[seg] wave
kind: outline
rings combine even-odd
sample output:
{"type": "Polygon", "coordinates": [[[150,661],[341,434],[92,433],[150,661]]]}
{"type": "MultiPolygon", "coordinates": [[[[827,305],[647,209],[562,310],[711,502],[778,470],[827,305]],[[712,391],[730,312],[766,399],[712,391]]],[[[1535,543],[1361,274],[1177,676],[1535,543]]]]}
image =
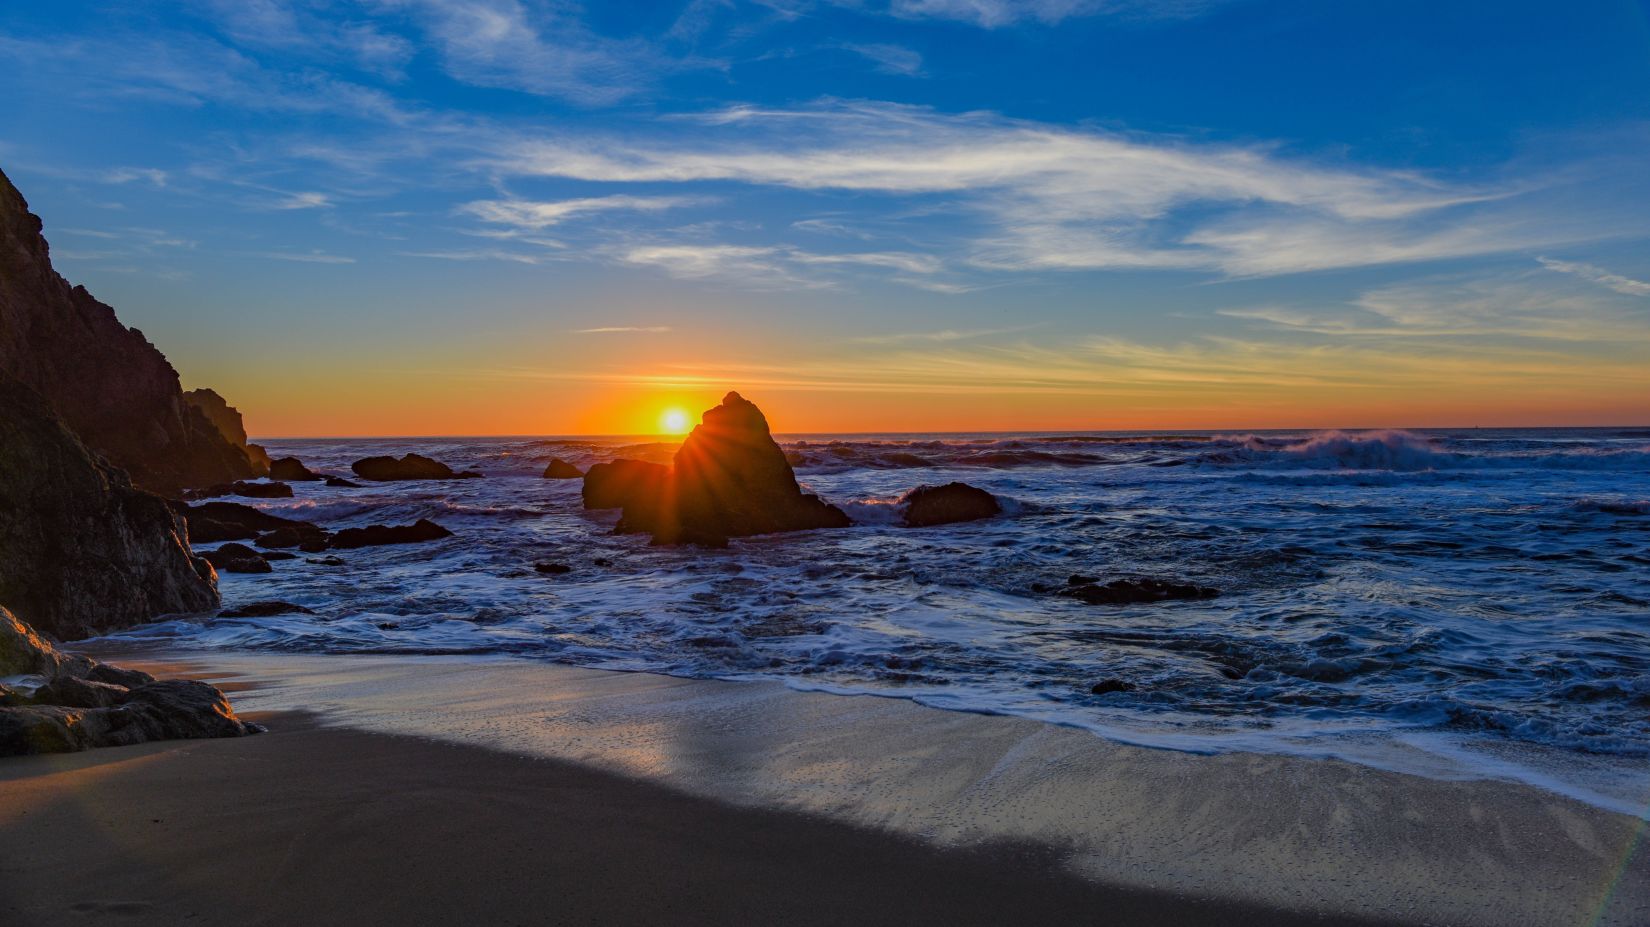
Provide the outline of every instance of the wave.
{"type": "Polygon", "coordinates": [[[1207,466],[1240,466],[1265,469],[1304,469],[1409,473],[1477,469],[1565,470],[1650,472],[1650,445],[1630,448],[1603,448],[1592,446],[1555,452],[1545,449],[1519,448],[1508,450],[1470,452],[1445,449],[1441,440],[1408,431],[1395,429],[1360,432],[1334,430],[1315,433],[1304,438],[1251,435],[1234,436],[1226,440],[1227,448],[1198,455],[1192,462],[1207,466]]]}

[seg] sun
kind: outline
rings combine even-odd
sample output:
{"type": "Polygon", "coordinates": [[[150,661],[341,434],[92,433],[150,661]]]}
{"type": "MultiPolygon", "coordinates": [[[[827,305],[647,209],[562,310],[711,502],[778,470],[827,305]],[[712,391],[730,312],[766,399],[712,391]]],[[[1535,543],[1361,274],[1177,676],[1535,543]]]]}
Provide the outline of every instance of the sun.
{"type": "Polygon", "coordinates": [[[669,409],[664,412],[660,419],[663,434],[685,434],[689,429],[689,419],[686,413],[679,409],[669,409]]]}

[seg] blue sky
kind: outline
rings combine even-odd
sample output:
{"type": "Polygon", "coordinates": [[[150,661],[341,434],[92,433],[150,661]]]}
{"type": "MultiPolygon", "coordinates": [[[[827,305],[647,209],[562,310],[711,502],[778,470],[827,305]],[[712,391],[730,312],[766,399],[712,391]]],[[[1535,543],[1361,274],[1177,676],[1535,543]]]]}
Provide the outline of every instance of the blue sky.
{"type": "Polygon", "coordinates": [[[8,5],[0,17],[0,163],[45,219],[59,269],[110,303],[168,352],[190,385],[211,383],[248,411],[253,433],[629,431],[630,407],[697,402],[731,385],[765,396],[801,429],[1619,423],[1650,407],[1650,147],[1650,14],[1645,3],[950,0],[592,3],[521,0],[131,0],[8,5]]]}

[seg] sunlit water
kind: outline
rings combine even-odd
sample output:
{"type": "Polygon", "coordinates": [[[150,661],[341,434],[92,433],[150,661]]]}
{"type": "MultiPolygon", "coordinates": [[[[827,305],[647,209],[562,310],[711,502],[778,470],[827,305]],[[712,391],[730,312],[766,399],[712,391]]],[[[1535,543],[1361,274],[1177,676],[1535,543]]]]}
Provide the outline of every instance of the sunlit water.
{"type": "Polygon", "coordinates": [[[1195,750],[1250,749],[1337,755],[1398,767],[1421,765],[1522,778],[1617,806],[1631,805],[1650,756],[1650,430],[1599,429],[1236,435],[904,436],[786,439],[802,481],[860,522],[851,529],[736,540],[727,551],[652,548],[645,537],[611,535],[617,512],[583,512],[577,482],[539,478],[553,455],[581,466],[622,455],[667,460],[674,446],[598,440],[474,439],[270,442],[269,450],[342,475],[360,456],[417,451],[487,474],[487,480],[381,484],[352,489],[297,482],[295,500],[239,500],[334,528],[432,518],[456,533],[442,542],[341,552],[345,566],[279,561],[272,576],[221,576],[226,606],[275,598],[303,604],[318,613],[244,620],[195,616],[138,628],[117,637],[168,646],[319,652],[504,653],[587,666],[719,678],[779,678],[798,686],[914,698],[939,707],[1031,715],[1137,743],[1195,750]],[[896,498],[911,487],[960,479],[1004,497],[1010,513],[989,521],[931,529],[898,528],[896,498]],[[1087,605],[1053,594],[1071,574],[1172,578],[1220,588],[1212,600],[1118,607],[1087,605]],[[565,576],[535,572],[538,560],[571,565],[565,576]],[[1133,690],[1092,694],[1103,679],[1128,683],[1133,690]]]}

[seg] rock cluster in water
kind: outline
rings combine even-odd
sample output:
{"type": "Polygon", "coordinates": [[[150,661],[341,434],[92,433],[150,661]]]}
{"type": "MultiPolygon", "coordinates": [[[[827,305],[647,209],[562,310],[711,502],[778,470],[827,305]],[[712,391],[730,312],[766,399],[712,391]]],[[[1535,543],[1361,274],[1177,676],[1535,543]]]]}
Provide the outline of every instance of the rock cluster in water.
{"type": "Polygon", "coordinates": [[[72,286],[52,269],[42,224],[7,177],[0,172],[0,371],[37,392],[84,444],[127,473],[135,486],[173,497],[185,488],[218,484],[262,475],[235,414],[231,430],[240,435],[239,443],[226,435],[202,407],[223,413],[226,426],[232,410],[214,394],[185,398],[177,374],[164,356],[137,331],[122,325],[111,308],[95,299],[82,287],[72,286]]]}
{"type": "Polygon", "coordinates": [[[353,462],[351,469],[360,478],[375,481],[438,480],[477,478],[482,475],[472,471],[456,472],[446,464],[416,453],[409,453],[400,458],[389,456],[373,456],[353,462]]]}
{"type": "Polygon", "coordinates": [[[713,546],[724,545],[730,537],[848,526],[851,522],[841,510],[800,489],[791,466],[771,436],[768,423],[759,409],[736,392],[729,392],[720,405],[704,413],[701,422],[686,439],[668,469],[635,461],[615,461],[611,470],[598,474],[599,464],[586,475],[586,504],[590,507],[611,507],[599,503],[618,501],[623,510],[617,531],[649,533],[658,544],[692,543],[713,546]]]}
{"type": "Polygon", "coordinates": [[[0,685],[0,756],[69,752],[95,747],[128,745],[164,739],[236,737],[262,730],[239,719],[221,691],[202,682],[181,680],[159,681],[143,671],[124,669],[83,657],[62,654],[4,607],[0,607],[0,676],[12,682],[0,685]]]}
{"type": "Polygon", "coordinates": [[[125,474],[88,450],[32,389],[0,374],[0,605],[7,606],[40,631],[61,639],[73,639],[140,623],[162,613],[203,611],[219,604],[214,571],[205,561],[192,556],[184,523],[163,499],[133,487],[125,474]]]}

